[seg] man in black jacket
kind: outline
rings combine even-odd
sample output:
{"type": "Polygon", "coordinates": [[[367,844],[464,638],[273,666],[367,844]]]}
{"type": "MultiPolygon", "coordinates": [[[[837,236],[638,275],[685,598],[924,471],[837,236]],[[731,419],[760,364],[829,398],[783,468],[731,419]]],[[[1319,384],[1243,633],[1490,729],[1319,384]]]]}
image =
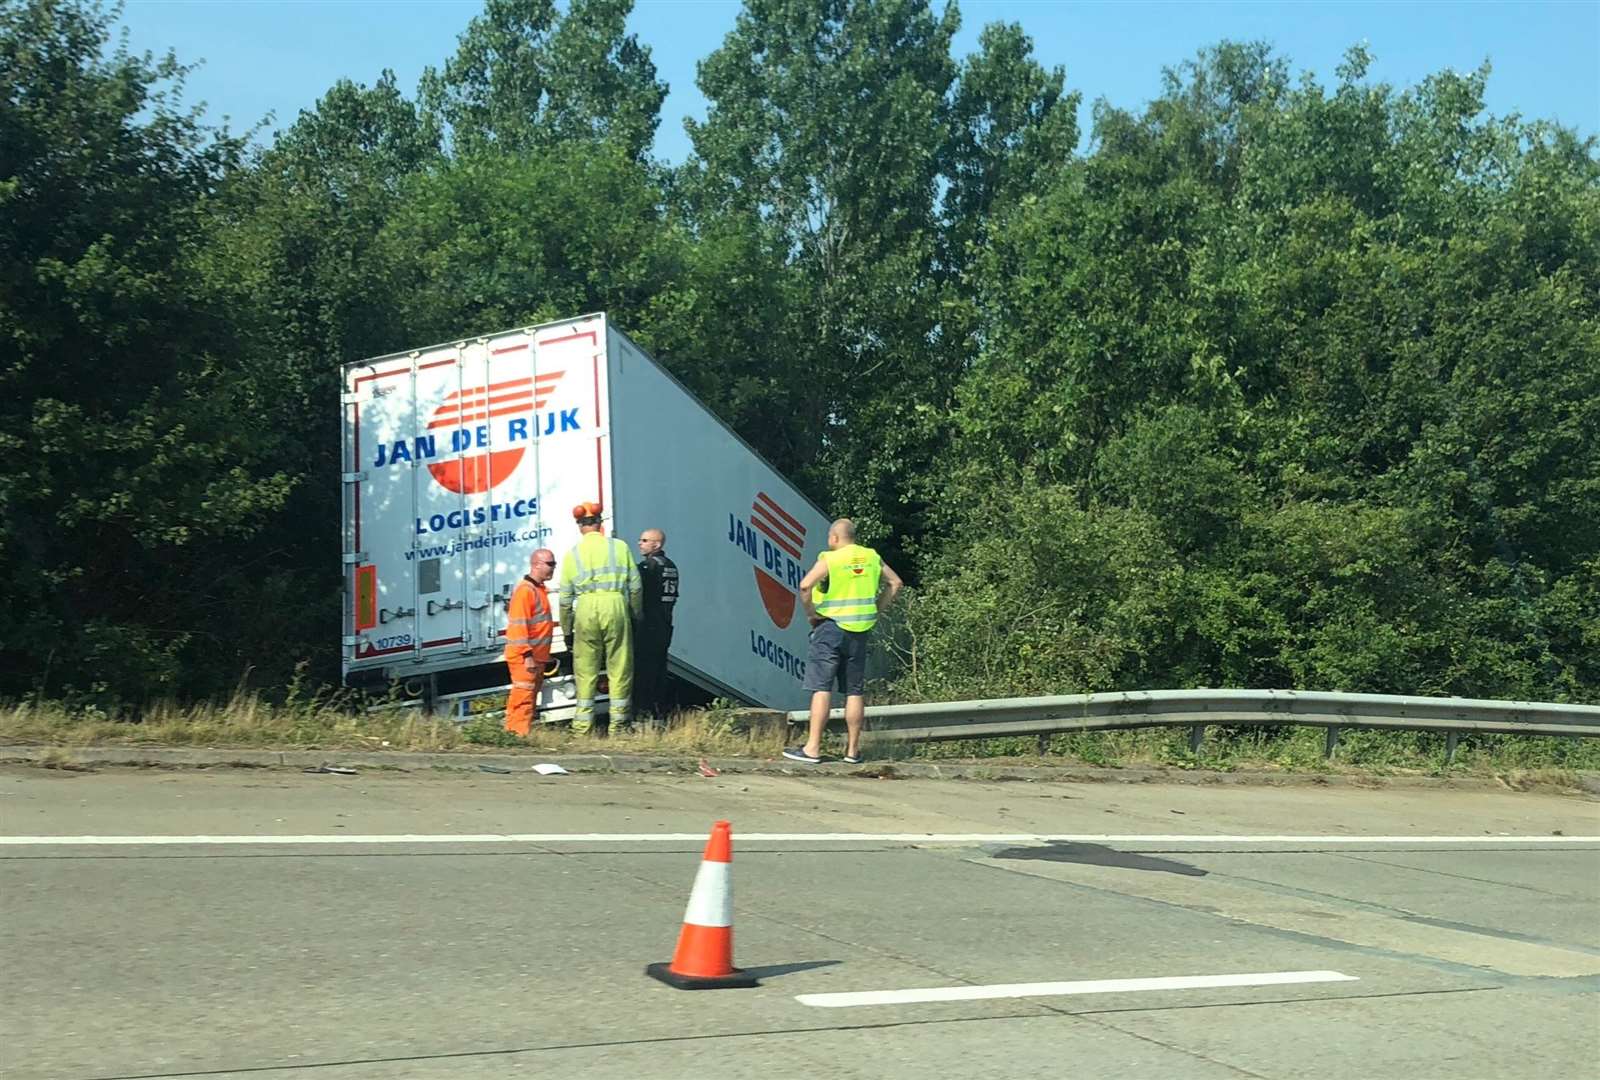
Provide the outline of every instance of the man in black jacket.
{"type": "Polygon", "coordinates": [[[662,717],[669,703],[667,699],[667,654],[673,631],[673,611],[679,595],[679,570],[664,551],[665,535],[661,529],[642,530],[638,544],[641,557],[638,567],[643,584],[643,617],[635,643],[635,694],[637,715],[662,717]]]}

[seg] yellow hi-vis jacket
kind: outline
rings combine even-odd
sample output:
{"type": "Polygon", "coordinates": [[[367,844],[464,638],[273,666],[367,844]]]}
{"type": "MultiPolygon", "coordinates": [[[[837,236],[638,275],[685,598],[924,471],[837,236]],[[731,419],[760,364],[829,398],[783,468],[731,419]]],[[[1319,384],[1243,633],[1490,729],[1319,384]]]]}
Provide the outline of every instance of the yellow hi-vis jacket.
{"type": "Polygon", "coordinates": [[[813,588],[813,603],[819,615],[834,621],[841,629],[860,632],[872,629],[877,619],[877,595],[879,588],[882,564],[880,556],[872,549],[859,545],[851,544],[836,550],[825,551],[821,555],[829,570],[825,590],[822,584],[813,588]]]}
{"type": "Polygon", "coordinates": [[[634,620],[642,619],[643,607],[642,582],[631,551],[624,542],[607,537],[598,531],[585,534],[563,559],[561,570],[560,603],[560,619],[563,629],[569,636],[574,626],[573,617],[575,608],[581,609],[584,596],[598,599],[609,594],[623,602],[634,620]]]}

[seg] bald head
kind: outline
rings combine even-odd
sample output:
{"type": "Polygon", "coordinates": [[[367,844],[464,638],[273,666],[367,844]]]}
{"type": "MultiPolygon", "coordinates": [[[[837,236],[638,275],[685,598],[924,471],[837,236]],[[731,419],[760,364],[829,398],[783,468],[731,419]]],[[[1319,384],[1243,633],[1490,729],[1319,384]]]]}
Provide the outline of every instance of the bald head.
{"type": "Polygon", "coordinates": [[[553,577],[556,569],[556,562],[554,554],[550,549],[541,548],[536,550],[530,555],[529,575],[535,582],[544,583],[553,577]]]}
{"type": "Polygon", "coordinates": [[[836,520],[830,525],[828,533],[828,541],[830,549],[836,548],[854,543],[856,539],[856,528],[853,521],[847,518],[841,518],[836,520]]]}

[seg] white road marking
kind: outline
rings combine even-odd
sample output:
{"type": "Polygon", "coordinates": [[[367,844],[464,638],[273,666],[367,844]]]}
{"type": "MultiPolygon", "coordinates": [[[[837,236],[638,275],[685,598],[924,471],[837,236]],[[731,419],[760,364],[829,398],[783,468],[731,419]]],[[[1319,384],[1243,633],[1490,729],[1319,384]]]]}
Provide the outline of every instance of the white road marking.
{"type": "MultiPolygon", "coordinates": [[[[1245,844],[1346,845],[1447,845],[1514,844],[1567,845],[1600,843],[1600,836],[1517,835],[1513,834],[1439,836],[1136,834],[777,833],[734,832],[737,844],[790,843],[1016,844],[1049,843],[1199,845],[1245,844]]],[[[659,843],[705,842],[706,832],[686,833],[385,834],[219,835],[116,835],[0,836],[0,846],[119,846],[344,845],[659,843]]]]}
{"type": "Polygon", "coordinates": [[[1358,977],[1328,970],[1222,975],[1166,977],[961,986],[895,990],[796,995],[796,1001],[808,1006],[829,1008],[1033,997],[1264,986],[1330,982],[1359,981],[1358,977]]]}

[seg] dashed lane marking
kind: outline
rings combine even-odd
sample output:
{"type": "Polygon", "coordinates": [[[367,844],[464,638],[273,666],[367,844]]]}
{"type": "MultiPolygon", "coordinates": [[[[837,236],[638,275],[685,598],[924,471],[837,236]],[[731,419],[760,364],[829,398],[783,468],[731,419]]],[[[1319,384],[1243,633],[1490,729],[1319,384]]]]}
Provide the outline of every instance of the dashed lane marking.
{"type": "Polygon", "coordinates": [[[982,985],[797,995],[795,1000],[805,1005],[822,1008],[836,1008],[1056,996],[1206,989],[1358,981],[1358,977],[1330,970],[1259,973],[982,985]]]}

